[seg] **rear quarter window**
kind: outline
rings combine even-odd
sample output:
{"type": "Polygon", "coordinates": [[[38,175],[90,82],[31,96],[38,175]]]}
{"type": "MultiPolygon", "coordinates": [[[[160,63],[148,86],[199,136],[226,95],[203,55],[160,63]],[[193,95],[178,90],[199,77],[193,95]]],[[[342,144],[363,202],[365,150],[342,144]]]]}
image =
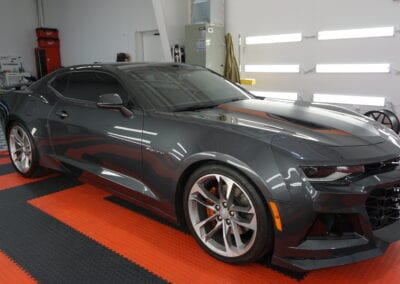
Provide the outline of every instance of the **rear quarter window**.
{"type": "Polygon", "coordinates": [[[63,75],[61,75],[57,77],[51,82],[51,86],[58,92],[63,95],[64,95],[68,83],[69,75],[67,74],[63,75]]]}

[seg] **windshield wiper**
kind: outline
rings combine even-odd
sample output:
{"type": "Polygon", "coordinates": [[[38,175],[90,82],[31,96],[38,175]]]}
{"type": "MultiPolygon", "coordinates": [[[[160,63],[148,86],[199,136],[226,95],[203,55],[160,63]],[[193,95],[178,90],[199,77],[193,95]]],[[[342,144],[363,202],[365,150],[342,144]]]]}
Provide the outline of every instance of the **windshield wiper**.
{"type": "Polygon", "coordinates": [[[247,98],[234,98],[232,99],[227,100],[217,103],[207,103],[191,105],[186,107],[178,107],[174,109],[175,112],[188,111],[192,111],[199,110],[203,109],[214,108],[222,104],[239,101],[241,100],[245,100],[247,98]]]}
{"type": "Polygon", "coordinates": [[[246,98],[233,98],[233,99],[223,102],[225,103],[234,102],[248,99],[246,98]]]}
{"type": "Polygon", "coordinates": [[[220,104],[213,103],[211,104],[198,104],[192,105],[185,107],[178,107],[174,109],[175,112],[188,111],[192,111],[204,109],[213,108],[219,105],[220,104]]]}

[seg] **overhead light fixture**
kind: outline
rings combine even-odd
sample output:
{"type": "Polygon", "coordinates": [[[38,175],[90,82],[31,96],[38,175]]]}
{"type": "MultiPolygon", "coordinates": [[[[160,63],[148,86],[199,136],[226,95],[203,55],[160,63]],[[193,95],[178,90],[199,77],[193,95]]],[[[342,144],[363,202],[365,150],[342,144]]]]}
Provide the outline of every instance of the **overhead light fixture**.
{"type": "Polygon", "coordinates": [[[342,30],[338,30],[324,31],[318,32],[318,39],[321,40],[347,39],[356,38],[362,38],[385,37],[395,36],[395,27],[391,26],[391,27],[368,28],[356,29],[342,30]]]}
{"type": "Polygon", "coordinates": [[[300,42],[302,39],[302,34],[300,33],[293,33],[291,34],[282,34],[274,35],[258,36],[254,36],[246,37],[246,45],[265,44],[281,43],[296,42],[300,42]]]}
{"type": "Polygon", "coordinates": [[[330,103],[341,104],[356,105],[379,106],[385,106],[385,97],[379,97],[351,95],[326,94],[314,94],[313,97],[313,102],[322,103],[330,103]]]}
{"type": "Polygon", "coordinates": [[[251,91],[251,93],[258,97],[262,97],[276,99],[281,99],[294,101],[297,100],[298,96],[298,93],[292,92],[278,92],[260,91],[251,91]]]}
{"type": "Polygon", "coordinates": [[[316,73],[389,73],[390,71],[390,64],[386,63],[382,64],[317,64],[316,67],[316,73]]]}
{"type": "Polygon", "coordinates": [[[245,65],[245,72],[256,72],[275,73],[299,73],[300,71],[300,66],[298,65],[245,65]]]}

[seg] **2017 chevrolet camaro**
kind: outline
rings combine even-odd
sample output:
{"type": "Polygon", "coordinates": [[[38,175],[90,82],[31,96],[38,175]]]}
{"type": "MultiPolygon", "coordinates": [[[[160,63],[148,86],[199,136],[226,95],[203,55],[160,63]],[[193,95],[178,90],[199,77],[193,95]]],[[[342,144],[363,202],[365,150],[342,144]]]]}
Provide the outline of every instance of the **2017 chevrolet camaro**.
{"type": "Polygon", "coordinates": [[[2,124],[6,134],[11,160],[16,170],[25,177],[37,176],[47,169],[76,174],[84,181],[95,182],[120,197],[144,207],[174,222],[185,223],[199,244],[212,256],[229,263],[243,263],[255,261],[266,254],[272,255],[272,263],[298,270],[308,270],[350,263],[381,255],[391,243],[400,239],[400,139],[394,132],[370,119],[349,110],[330,105],[257,99],[240,87],[203,68],[186,65],[168,64],[101,64],[64,68],[45,77],[23,91],[15,91],[2,96],[0,105],[2,124]]]}

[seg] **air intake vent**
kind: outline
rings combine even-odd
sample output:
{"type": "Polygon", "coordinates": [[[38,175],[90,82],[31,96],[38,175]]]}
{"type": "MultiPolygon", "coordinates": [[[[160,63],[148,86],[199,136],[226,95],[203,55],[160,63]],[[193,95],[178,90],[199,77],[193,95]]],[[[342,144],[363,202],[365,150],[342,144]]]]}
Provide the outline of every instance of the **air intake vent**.
{"type": "Polygon", "coordinates": [[[400,187],[393,187],[395,188],[383,189],[377,189],[372,191],[369,196],[367,200],[366,205],[367,210],[373,230],[377,230],[393,223],[400,219],[400,187]]]}

